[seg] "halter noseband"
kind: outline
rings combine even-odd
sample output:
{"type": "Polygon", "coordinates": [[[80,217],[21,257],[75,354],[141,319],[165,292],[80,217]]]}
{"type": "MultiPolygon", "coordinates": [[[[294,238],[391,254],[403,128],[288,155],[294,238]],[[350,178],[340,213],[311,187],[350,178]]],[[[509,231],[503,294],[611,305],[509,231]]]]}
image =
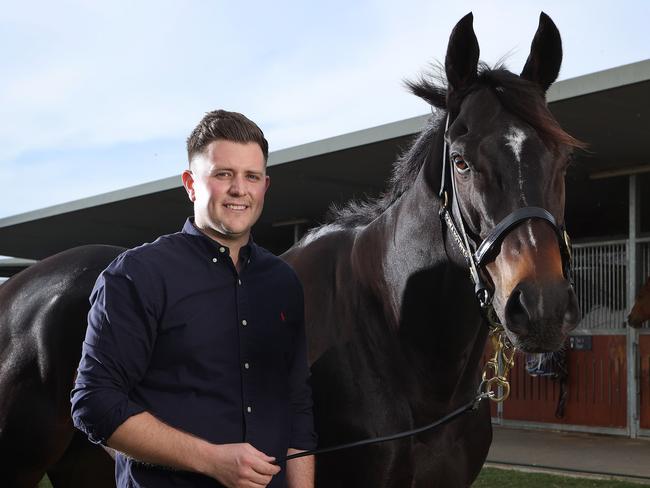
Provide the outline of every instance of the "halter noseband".
{"type": "MultiPolygon", "coordinates": [[[[486,286],[479,271],[484,267],[487,259],[511,230],[522,222],[529,219],[539,219],[544,220],[550,224],[556,234],[560,249],[564,276],[573,288],[571,244],[564,226],[559,226],[551,213],[541,207],[529,206],[516,209],[499,222],[484,240],[476,246],[476,251],[472,253],[463,218],[458,201],[455,181],[451,167],[447,168],[448,148],[446,137],[444,137],[441,184],[439,195],[444,201],[439,213],[452,234],[468,264],[471,276],[475,286],[475,294],[482,308],[490,306],[492,299],[492,291],[486,286]],[[454,212],[458,216],[459,226],[454,219],[454,212]],[[449,194],[451,194],[451,212],[449,208],[449,194]]],[[[447,114],[445,128],[445,136],[449,126],[449,114],[447,114]]]]}

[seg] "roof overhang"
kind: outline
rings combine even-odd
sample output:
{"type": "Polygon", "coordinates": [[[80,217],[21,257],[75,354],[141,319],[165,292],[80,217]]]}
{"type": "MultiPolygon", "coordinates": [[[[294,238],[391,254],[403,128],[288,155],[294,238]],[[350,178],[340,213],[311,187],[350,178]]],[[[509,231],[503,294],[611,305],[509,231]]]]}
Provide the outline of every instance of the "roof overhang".
{"type": "MultiPolygon", "coordinates": [[[[343,203],[351,198],[375,195],[383,189],[393,162],[425,124],[428,116],[420,116],[273,152],[269,155],[268,169],[272,182],[266,201],[264,213],[254,230],[257,241],[277,252],[292,242],[296,225],[308,226],[318,222],[332,203],[343,203]]],[[[100,243],[130,247],[152,240],[158,235],[178,231],[192,210],[178,177],[173,177],[0,219],[0,255],[38,259],[81,244],[100,243]]],[[[650,165],[650,152],[645,141],[650,129],[650,60],[640,62],[558,82],[552,86],[547,95],[551,109],[566,131],[589,144],[589,152],[581,157],[579,168],[591,174],[602,174],[608,171],[626,172],[626,168],[644,168],[650,165]]]]}

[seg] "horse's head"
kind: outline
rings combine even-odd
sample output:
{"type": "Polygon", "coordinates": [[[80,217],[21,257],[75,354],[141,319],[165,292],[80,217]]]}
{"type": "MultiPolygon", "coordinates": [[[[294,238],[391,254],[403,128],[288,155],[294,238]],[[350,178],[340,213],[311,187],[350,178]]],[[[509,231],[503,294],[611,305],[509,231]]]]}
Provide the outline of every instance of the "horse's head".
{"type": "Polygon", "coordinates": [[[650,319],[650,278],[649,278],[636,297],[635,303],[628,317],[628,324],[633,327],[637,328],[640,327],[643,322],[650,319]]]}
{"type": "MultiPolygon", "coordinates": [[[[447,177],[442,171],[443,189],[448,178],[453,178],[451,189],[458,203],[454,218],[464,222],[469,242],[478,247],[506,217],[510,218],[517,209],[536,207],[548,211],[550,218],[521,218],[499,235],[477,267],[493,297],[494,308],[514,344],[525,351],[536,352],[556,350],[563,344],[567,334],[580,321],[576,297],[568,278],[567,256],[563,256],[563,235],[565,193],[564,180],[571,149],[581,144],[563,131],[548,109],[544,94],[558,75],[562,56],[559,32],[549,17],[542,13],[528,59],[520,76],[499,68],[492,70],[478,64],[479,48],[472,26],[472,15],[468,14],[457,24],[451,35],[445,62],[445,69],[448,86],[444,98],[441,91],[426,81],[410,85],[413,91],[435,105],[446,109],[449,115],[445,137],[448,149],[447,177]]],[[[437,184],[441,178],[439,173],[428,180],[437,184]]]]}

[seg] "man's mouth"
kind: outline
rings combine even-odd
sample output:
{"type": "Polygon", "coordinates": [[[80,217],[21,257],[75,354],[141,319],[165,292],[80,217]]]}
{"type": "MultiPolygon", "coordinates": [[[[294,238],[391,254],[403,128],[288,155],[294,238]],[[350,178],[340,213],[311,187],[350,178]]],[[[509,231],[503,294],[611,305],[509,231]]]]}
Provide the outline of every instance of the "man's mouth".
{"type": "Polygon", "coordinates": [[[247,205],[239,204],[224,204],[225,207],[231,210],[240,211],[246,210],[248,207],[247,205]]]}

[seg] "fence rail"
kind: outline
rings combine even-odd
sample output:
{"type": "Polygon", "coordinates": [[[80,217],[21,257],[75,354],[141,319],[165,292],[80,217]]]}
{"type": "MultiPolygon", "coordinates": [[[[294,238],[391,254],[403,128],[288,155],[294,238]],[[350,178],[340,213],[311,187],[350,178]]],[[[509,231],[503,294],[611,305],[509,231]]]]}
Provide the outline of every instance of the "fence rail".
{"type": "Polygon", "coordinates": [[[574,277],[576,285],[576,291],[582,314],[581,329],[615,329],[624,327],[627,310],[627,240],[593,244],[580,244],[574,246],[574,277]]]}
{"type": "MultiPolygon", "coordinates": [[[[612,240],[604,242],[576,244],[573,251],[574,265],[574,276],[576,284],[576,291],[582,314],[582,320],[579,326],[581,330],[608,330],[624,328],[627,315],[629,313],[627,284],[629,271],[628,248],[629,244],[627,240],[612,240]]],[[[641,239],[637,241],[638,249],[637,258],[638,276],[638,286],[642,285],[650,274],[650,239],[641,239]]],[[[647,322],[643,327],[649,327],[647,322]]]]}

